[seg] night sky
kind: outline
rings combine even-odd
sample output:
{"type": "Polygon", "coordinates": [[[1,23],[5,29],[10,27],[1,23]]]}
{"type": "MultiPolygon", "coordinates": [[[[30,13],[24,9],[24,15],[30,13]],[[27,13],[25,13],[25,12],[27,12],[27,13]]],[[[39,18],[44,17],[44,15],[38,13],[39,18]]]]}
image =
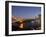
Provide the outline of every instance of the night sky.
{"type": "Polygon", "coordinates": [[[41,15],[41,7],[34,7],[22,6],[12,6],[12,16],[21,16],[26,19],[32,17],[33,16],[34,17],[39,15],[40,13],[41,15]]]}

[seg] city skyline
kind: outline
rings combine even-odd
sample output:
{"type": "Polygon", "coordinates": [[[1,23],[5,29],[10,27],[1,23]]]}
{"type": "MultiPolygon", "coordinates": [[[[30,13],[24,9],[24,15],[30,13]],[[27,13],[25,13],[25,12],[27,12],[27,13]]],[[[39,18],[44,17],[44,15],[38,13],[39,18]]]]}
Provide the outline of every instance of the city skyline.
{"type": "Polygon", "coordinates": [[[34,17],[39,15],[40,13],[41,15],[41,7],[33,7],[21,6],[12,6],[12,16],[22,16],[24,19],[29,18],[34,18],[34,17]]]}

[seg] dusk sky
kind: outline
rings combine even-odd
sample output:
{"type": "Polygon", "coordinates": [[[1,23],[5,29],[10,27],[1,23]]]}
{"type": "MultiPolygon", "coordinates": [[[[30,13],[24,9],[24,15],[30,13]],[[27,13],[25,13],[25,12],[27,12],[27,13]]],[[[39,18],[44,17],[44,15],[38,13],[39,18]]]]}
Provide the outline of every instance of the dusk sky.
{"type": "Polygon", "coordinates": [[[41,7],[34,7],[22,6],[12,6],[12,16],[22,16],[24,18],[29,18],[33,16],[34,17],[39,15],[37,14],[41,14],[41,7]]]}

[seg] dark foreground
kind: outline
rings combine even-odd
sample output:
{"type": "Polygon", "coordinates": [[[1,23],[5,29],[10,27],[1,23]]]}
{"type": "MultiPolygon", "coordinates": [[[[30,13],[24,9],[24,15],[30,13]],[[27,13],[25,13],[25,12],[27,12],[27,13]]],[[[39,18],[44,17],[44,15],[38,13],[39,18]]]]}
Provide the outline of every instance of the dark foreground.
{"type": "Polygon", "coordinates": [[[22,22],[16,22],[12,23],[12,31],[16,31],[27,30],[40,30],[41,28],[41,24],[36,23],[38,22],[32,23],[28,21],[24,21],[22,22]],[[23,24],[23,28],[18,27],[22,24],[23,24]]]}

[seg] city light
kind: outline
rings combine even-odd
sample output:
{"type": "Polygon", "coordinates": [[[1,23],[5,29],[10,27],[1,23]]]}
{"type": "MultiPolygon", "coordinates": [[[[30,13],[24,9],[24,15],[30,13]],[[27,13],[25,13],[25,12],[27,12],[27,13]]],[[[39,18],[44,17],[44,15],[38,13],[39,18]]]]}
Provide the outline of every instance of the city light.
{"type": "Polygon", "coordinates": [[[19,27],[22,28],[23,28],[23,22],[22,25],[21,23],[19,27]]]}

